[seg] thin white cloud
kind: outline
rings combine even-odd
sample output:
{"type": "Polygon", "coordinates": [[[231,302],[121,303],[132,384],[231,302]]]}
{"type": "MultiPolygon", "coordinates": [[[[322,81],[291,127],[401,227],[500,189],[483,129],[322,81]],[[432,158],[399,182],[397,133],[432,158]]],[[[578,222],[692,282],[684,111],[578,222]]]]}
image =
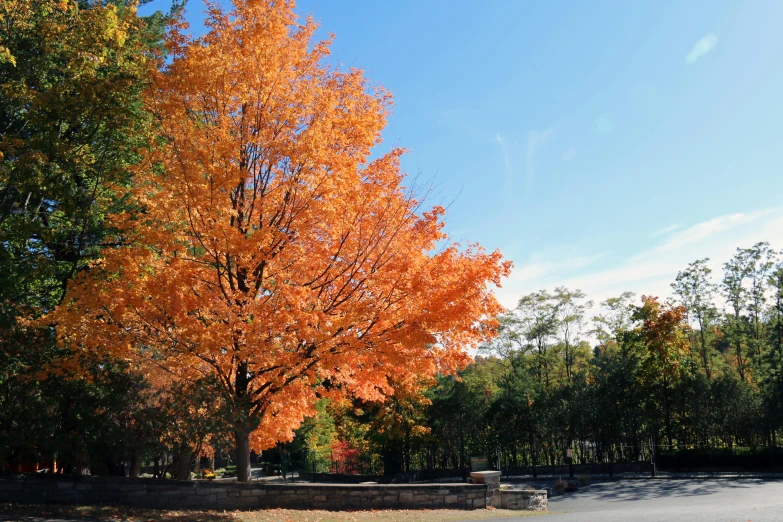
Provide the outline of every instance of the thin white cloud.
{"type": "Polygon", "coordinates": [[[760,241],[769,241],[773,249],[781,249],[783,245],[783,206],[750,212],[724,215],[670,233],[662,242],[636,254],[632,254],[611,267],[598,270],[582,270],[590,267],[590,262],[580,266],[581,270],[563,268],[563,263],[553,262],[536,259],[534,263],[518,263],[511,276],[498,296],[504,306],[513,307],[522,295],[543,288],[553,288],[560,285],[583,290],[595,303],[629,290],[639,295],[652,295],[664,298],[672,295],[670,284],[675,280],[677,273],[687,267],[688,263],[706,257],[710,258],[709,267],[713,270],[714,282],[720,282],[723,264],[733,256],[737,247],[749,247],[760,241]]]}
{"type": "Polygon", "coordinates": [[[548,263],[542,262],[540,263],[530,263],[514,269],[510,277],[511,281],[529,281],[537,279],[556,270],[556,263],[548,263]]]}
{"type": "Polygon", "coordinates": [[[628,290],[641,294],[654,295],[663,298],[671,295],[670,283],[674,281],[676,274],[694,260],[708,257],[715,276],[719,281],[723,264],[733,256],[737,247],[748,247],[760,241],[769,241],[775,247],[783,246],[783,208],[774,208],[747,213],[740,213],[720,216],[674,233],[661,244],[651,249],[632,256],[614,268],[565,281],[566,286],[575,286],[595,295],[595,300],[601,300],[628,290]]]}
{"type": "Polygon", "coordinates": [[[615,125],[610,115],[605,115],[600,116],[594,120],[593,125],[593,133],[600,134],[604,135],[610,133],[614,129],[615,125]]]}
{"type": "Polygon", "coordinates": [[[605,254],[602,253],[591,256],[581,256],[570,258],[556,262],[536,261],[531,261],[530,263],[523,265],[518,269],[513,270],[511,277],[512,280],[521,281],[530,280],[554,272],[564,272],[584,267],[589,265],[602,258],[605,254]]]}
{"type": "Polygon", "coordinates": [[[654,231],[649,235],[652,237],[657,237],[664,236],[679,229],[681,226],[678,224],[673,224],[673,225],[658,229],[654,231]]]}
{"type": "Polygon", "coordinates": [[[547,143],[553,133],[553,129],[552,128],[542,131],[529,131],[527,141],[526,166],[527,185],[528,191],[532,190],[535,185],[535,159],[539,149],[547,143]]]}
{"type": "Polygon", "coordinates": [[[653,251],[673,251],[690,245],[702,243],[717,236],[737,230],[744,225],[757,222],[771,216],[778,214],[783,218],[783,208],[771,208],[748,213],[737,213],[720,216],[694,225],[673,235],[653,251]]]}
{"type": "Polygon", "coordinates": [[[563,161],[569,161],[575,157],[576,155],[576,150],[573,148],[569,148],[564,152],[562,157],[563,161]]]}
{"type": "Polygon", "coordinates": [[[517,301],[522,294],[517,292],[515,288],[528,287],[532,289],[539,289],[539,281],[549,281],[554,277],[564,277],[581,268],[589,266],[604,257],[604,252],[590,256],[578,256],[556,261],[549,261],[541,260],[539,256],[533,256],[525,263],[514,268],[510,277],[498,294],[501,303],[508,307],[515,306],[517,301]]]}
{"type": "Polygon", "coordinates": [[[685,62],[688,64],[693,64],[701,58],[711,52],[717,45],[719,40],[715,34],[709,33],[700,39],[692,48],[685,58],[685,62]]]}
{"type": "Polygon", "coordinates": [[[543,131],[529,131],[525,143],[521,147],[518,140],[509,140],[500,133],[496,131],[495,140],[501,148],[506,176],[506,187],[508,190],[515,181],[515,177],[524,169],[527,191],[530,192],[535,187],[536,167],[536,159],[540,150],[550,139],[555,131],[551,128],[543,131]]]}
{"type": "Polygon", "coordinates": [[[513,173],[509,156],[508,146],[505,140],[498,131],[496,134],[496,140],[502,149],[504,164],[506,172],[506,180],[507,184],[510,183],[513,177],[513,173]]]}

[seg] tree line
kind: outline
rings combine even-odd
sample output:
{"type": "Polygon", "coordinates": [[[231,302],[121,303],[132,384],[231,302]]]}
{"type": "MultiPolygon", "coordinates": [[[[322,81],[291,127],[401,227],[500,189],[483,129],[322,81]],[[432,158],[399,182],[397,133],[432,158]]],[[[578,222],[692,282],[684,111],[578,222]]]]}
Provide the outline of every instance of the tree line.
{"type": "MultiPolygon", "coordinates": [[[[472,456],[487,456],[500,467],[567,464],[569,449],[574,463],[650,461],[652,450],[664,455],[694,452],[763,453],[778,446],[783,420],[783,265],[781,255],[764,242],[738,249],[719,274],[713,274],[707,258],[694,261],[677,274],[669,301],[627,292],[594,305],[583,292],[562,287],[523,295],[517,306],[499,317],[499,335],[481,348],[475,361],[456,376],[441,376],[435,386],[415,397],[394,397],[394,411],[353,404],[332,405],[324,411],[331,433],[366,453],[364,469],[396,471],[435,468],[466,468],[472,456]],[[379,425],[362,432],[353,426],[357,419],[376,421],[394,415],[393,430],[379,425]]],[[[322,452],[315,468],[326,470],[335,455],[322,452]]]]}

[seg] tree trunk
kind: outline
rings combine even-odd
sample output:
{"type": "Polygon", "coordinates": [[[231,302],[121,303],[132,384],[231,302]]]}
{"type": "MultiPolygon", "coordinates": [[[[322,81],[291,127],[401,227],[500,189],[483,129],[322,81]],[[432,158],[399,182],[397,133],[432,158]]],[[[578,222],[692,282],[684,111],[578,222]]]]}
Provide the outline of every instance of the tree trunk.
{"type": "Polygon", "coordinates": [[[536,470],[537,462],[537,454],[535,440],[535,435],[531,432],[530,436],[531,454],[533,470],[533,477],[537,479],[537,468],[536,470]]]}
{"type": "Polygon", "coordinates": [[[90,475],[89,462],[89,455],[85,452],[79,452],[76,457],[74,463],[74,469],[73,474],[80,476],[90,475]]]}
{"type": "Polygon", "coordinates": [[[249,482],[251,475],[250,457],[249,436],[246,432],[235,430],[236,454],[237,478],[237,482],[249,482]]]}
{"type": "Polygon", "coordinates": [[[460,461],[459,467],[466,470],[467,464],[465,452],[465,443],[463,429],[463,425],[460,421],[459,429],[460,449],[460,453],[459,457],[460,461]]]}
{"type": "Polygon", "coordinates": [[[195,462],[195,466],[194,473],[196,474],[196,478],[200,478],[201,470],[201,456],[198,452],[196,455],[195,462]]]}
{"type": "Polygon", "coordinates": [[[141,460],[135,453],[131,457],[130,462],[129,477],[134,478],[138,478],[140,474],[141,460]]]}
{"type": "Polygon", "coordinates": [[[671,422],[671,415],[670,392],[668,384],[668,380],[665,376],[663,385],[665,410],[665,426],[669,450],[673,450],[673,438],[671,422]]]}
{"type": "Polygon", "coordinates": [[[192,457],[192,451],[190,447],[183,447],[175,458],[173,474],[173,478],[177,480],[190,480],[190,469],[192,457]]]}
{"type": "Polygon", "coordinates": [[[246,414],[250,413],[248,404],[243,404],[248,394],[249,378],[249,370],[248,363],[245,361],[237,365],[236,374],[235,387],[234,391],[237,401],[241,408],[247,408],[240,417],[244,422],[237,422],[234,427],[236,454],[237,478],[238,482],[249,482],[251,477],[249,435],[252,431],[252,427],[248,426],[248,418],[246,414]]]}

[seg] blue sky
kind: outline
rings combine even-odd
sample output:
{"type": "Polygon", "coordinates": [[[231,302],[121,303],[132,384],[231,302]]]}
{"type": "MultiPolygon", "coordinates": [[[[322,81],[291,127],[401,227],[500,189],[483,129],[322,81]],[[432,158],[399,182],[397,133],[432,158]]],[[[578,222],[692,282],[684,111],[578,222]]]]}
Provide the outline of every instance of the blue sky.
{"type": "MultiPolygon", "coordinates": [[[[783,67],[782,1],[669,1],[494,1],[488,2],[319,0],[298,2],[297,13],[311,14],[320,22],[322,34],[335,33],[333,56],[338,63],[360,68],[395,95],[395,107],[381,147],[404,146],[411,150],[402,164],[408,173],[434,180],[439,192],[436,202],[450,203],[447,229],[455,240],[478,241],[490,250],[498,248],[515,263],[514,273],[498,294],[505,306],[513,306],[522,293],[563,284],[581,289],[598,301],[626,290],[665,297],[678,270],[697,258],[710,257],[717,272],[737,247],[763,240],[783,249],[783,67]]],[[[190,0],[187,15],[195,34],[200,33],[203,3],[190,0]]],[[[142,13],[168,5],[167,0],[154,0],[142,13]]]]}

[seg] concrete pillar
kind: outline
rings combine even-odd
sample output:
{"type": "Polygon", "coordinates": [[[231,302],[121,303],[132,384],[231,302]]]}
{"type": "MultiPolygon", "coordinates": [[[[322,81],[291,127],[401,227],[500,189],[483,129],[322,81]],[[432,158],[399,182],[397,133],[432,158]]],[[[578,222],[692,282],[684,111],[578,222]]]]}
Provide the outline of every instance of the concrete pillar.
{"type": "Polygon", "coordinates": [[[486,493],[486,507],[493,507],[498,508],[501,506],[500,485],[501,471],[478,471],[476,472],[471,472],[471,481],[475,484],[486,484],[487,488],[486,493]]]}

